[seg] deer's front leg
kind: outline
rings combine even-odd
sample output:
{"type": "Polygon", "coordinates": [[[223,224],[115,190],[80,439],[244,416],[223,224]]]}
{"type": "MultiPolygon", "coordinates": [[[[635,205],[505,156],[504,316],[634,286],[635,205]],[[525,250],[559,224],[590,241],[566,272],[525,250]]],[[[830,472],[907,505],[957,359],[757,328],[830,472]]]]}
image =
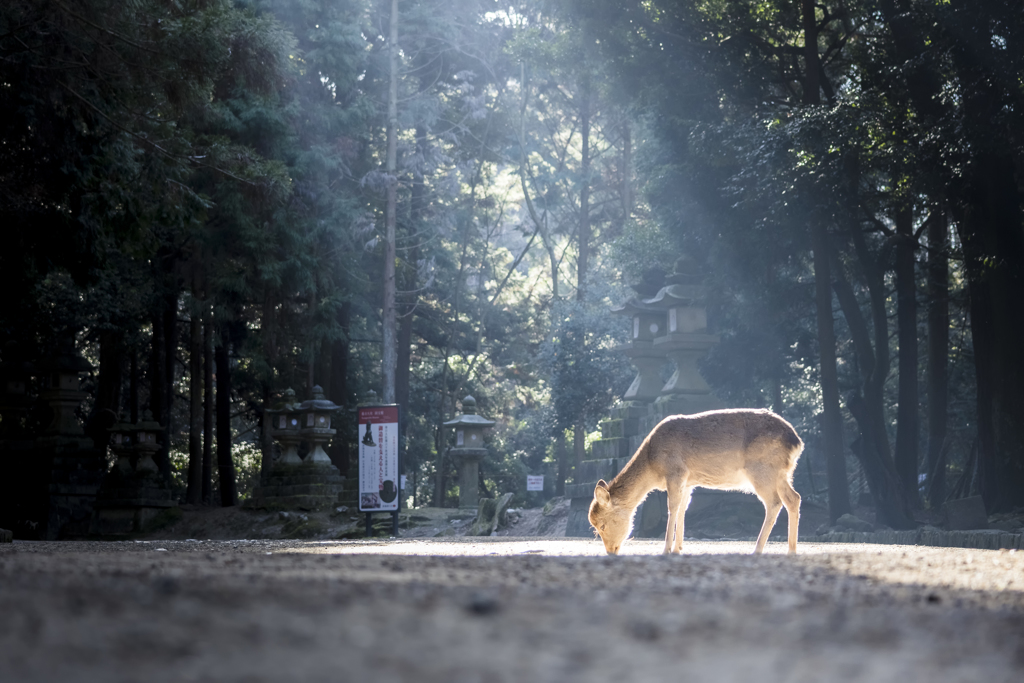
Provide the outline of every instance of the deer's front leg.
{"type": "Polygon", "coordinates": [[[685,487],[681,482],[671,483],[667,486],[668,512],[668,520],[664,550],[664,554],[676,554],[680,552],[683,538],[685,510],[689,503],[690,489],[685,487]]]}
{"type": "Polygon", "coordinates": [[[692,491],[692,487],[683,487],[682,498],[678,514],[676,527],[675,540],[672,552],[676,554],[680,553],[684,538],[685,520],[685,515],[691,500],[692,491]]]}
{"type": "Polygon", "coordinates": [[[679,510],[680,501],[678,493],[675,487],[669,486],[667,491],[668,509],[668,518],[666,530],[665,543],[663,553],[667,555],[671,552],[673,544],[679,510]]]}

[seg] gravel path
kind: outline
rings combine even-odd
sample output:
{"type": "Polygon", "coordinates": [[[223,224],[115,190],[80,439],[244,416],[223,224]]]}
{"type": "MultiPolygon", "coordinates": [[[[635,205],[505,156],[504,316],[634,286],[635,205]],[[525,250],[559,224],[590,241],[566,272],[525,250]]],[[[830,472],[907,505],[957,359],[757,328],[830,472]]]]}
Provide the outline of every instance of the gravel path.
{"type": "Polygon", "coordinates": [[[629,541],[620,557],[606,557],[595,539],[491,539],[319,542],[275,541],[194,541],[23,543],[0,546],[0,681],[285,681],[298,680],[460,683],[693,680],[708,681],[983,681],[1017,683],[1024,679],[1024,552],[868,545],[802,544],[798,557],[785,556],[783,543],[771,543],[765,556],[753,557],[751,543],[686,541],[683,556],[661,557],[661,541],[629,541]]]}

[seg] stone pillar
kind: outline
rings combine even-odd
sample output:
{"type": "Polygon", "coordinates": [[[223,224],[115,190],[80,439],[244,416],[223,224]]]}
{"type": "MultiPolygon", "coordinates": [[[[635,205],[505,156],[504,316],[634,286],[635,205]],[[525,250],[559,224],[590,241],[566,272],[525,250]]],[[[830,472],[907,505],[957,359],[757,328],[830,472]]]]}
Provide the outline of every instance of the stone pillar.
{"type": "Polygon", "coordinates": [[[459,473],[459,509],[477,509],[479,504],[479,463],[486,455],[486,449],[467,449],[449,449],[449,455],[453,460],[459,473]]]}
{"type": "Polygon", "coordinates": [[[462,402],[463,413],[454,419],[443,424],[455,432],[455,446],[449,449],[448,454],[456,464],[459,474],[459,509],[476,509],[479,504],[479,463],[487,453],[484,444],[483,432],[485,428],[491,427],[496,423],[476,414],[476,400],[471,396],[466,396],[462,402]]]}
{"type": "Polygon", "coordinates": [[[32,457],[48,464],[48,512],[43,537],[49,540],[86,536],[89,532],[98,489],[105,470],[104,455],[84,433],[83,428],[76,415],[76,410],[87,394],[79,389],[79,375],[93,368],[75,349],[70,341],[51,362],[39,370],[45,389],[40,392],[40,398],[48,404],[53,414],[51,421],[42,435],[34,440],[32,457]]]}

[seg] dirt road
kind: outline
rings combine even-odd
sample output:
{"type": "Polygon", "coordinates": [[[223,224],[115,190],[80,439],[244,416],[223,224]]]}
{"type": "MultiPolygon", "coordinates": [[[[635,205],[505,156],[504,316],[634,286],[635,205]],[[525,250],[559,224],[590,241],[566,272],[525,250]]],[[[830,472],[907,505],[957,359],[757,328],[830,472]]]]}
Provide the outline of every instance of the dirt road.
{"type": "Polygon", "coordinates": [[[629,541],[622,557],[606,557],[594,539],[485,539],[317,542],[277,541],[220,542],[22,543],[0,546],[0,681],[366,681],[426,683],[624,681],[984,681],[1016,683],[1024,679],[1024,552],[909,547],[802,544],[800,556],[787,557],[782,544],[772,543],[766,556],[750,557],[750,543],[686,541],[683,556],[660,557],[660,542],[629,541]]]}

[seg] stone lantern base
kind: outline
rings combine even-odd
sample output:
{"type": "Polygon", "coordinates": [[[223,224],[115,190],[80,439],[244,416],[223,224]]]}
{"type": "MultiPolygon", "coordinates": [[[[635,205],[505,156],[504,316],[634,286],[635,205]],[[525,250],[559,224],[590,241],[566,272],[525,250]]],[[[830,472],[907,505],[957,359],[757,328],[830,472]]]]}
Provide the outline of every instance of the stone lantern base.
{"type": "Polygon", "coordinates": [[[104,536],[124,536],[147,531],[156,517],[165,511],[177,505],[170,490],[156,472],[124,472],[115,467],[107,474],[97,495],[95,509],[90,530],[91,535],[104,536]]]}
{"type": "Polygon", "coordinates": [[[303,461],[297,464],[279,462],[274,465],[269,476],[264,479],[243,506],[250,509],[315,511],[333,508],[343,503],[342,497],[345,479],[334,465],[329,463],[303,461]]]}
{"type": "MultiPolygon", "coordinates": [[[[653,403],[624,402],[611,409],[609,418],[600,423],[602,438],[593,442],[587,459],[577,466],[574,479],[580,483],[566,486],[566,497],[570,499],[570,511],[565,535],[571,537],[591,537],[592,531],[587,517],[597,480],[611,481],[631,458],[646,437],[661,420],[671,415],[696,413],[723,407],[714,394],[689,394],[677,393],[663,396],[653,403]]],[[[663,537],[667,520],[667,497],[665,492],[653,491],[637,511],[634,524],[634,537],[663,537]]]]}
{"type": "Polygon", "coordinates": [[[487,454],[487,449],[455,448],[449,451],[449,455],[454,461],[459,473],[459,509],[477,510],[479,506],[479,463],[487,454]]]}

